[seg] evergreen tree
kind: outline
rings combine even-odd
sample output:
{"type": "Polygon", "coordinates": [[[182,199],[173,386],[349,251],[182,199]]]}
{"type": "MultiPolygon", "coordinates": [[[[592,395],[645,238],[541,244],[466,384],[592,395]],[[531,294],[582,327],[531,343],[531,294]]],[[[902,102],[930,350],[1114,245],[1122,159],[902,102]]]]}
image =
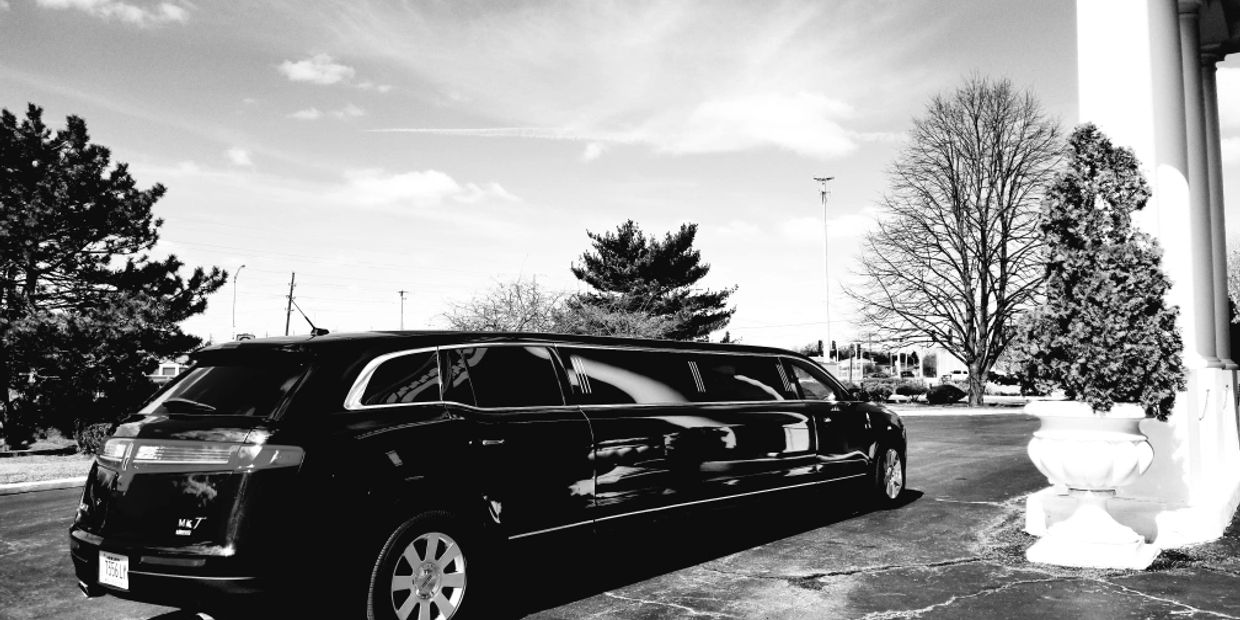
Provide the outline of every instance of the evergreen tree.
{"type": "Polygon", "coordinates": [[[1022,348],[1026,349],[1028,374],[1042,390],[1061,387],[1069,398],[1087,401],[1098,411],[1108,411],[1114,402],[1138,402],[1151,414],[1164,419],[1170,413],[1176,392],[1185,388],[1181,338],[1176,323],[1178,308],[1167,306],[1165,297],[1171,282],[1160,269],[1161,251],[1154,239],[1133,227],[1130,214],[1144,207],[1151,194],[1131,150],[1115,147],[1092,123],[1076,128],[1070,139],[1072,154],[1068,169],[1058,177],[1045,203],[1041,228],[1046,240],[1045,303],[1036,309],[1027,323],[1022,348]]]}
{"type": "Polygon", "coordinates": [[[177,323],[205,309],[206,296],[224,284],[227,274],[214,267],[209,273],[196,267],[186,279],[179,274],[184,264],[173,255],[159,261],[147,254],[156,243],[162,221],[152,216],[152,207],[166,190],[161,184],[141,191],[123,163],[112,164],[109,149],[91,143],[83,119],[70,115],[66,128],[53,133],[42,121],[42,109],[31,104],[23,121],[7,110],[0,111],[0,425],[9,445],[21,444],[35,424],[52,423],[64,428],[73,422],[63,417],[105,417],[136,406],[152,388],[145,378],[160,358],[176,356],[200,345],[198,339],[182,333],[177,323]]]}
{"type": "Polygon", "coordinates": [[[701,261],[700,251],[692,248],[697,228],[697,224],[684,224],[677,231],[665,234],[662,240],[644,234],[634,221],[628,220],[612,231],[599,234],[587,231],[595,249],[581,255],[581,264],[572,266],[572,274],[596,290],[578,297],[577,301],[583,304],[646,314],[669,321],[663,337],[681,340],[704,340],[710,333],[725,327],[736,310],[727,308],[727,300],[736,288],[713,291],[692,288],[709,272],[710,266],[701,261]]]}

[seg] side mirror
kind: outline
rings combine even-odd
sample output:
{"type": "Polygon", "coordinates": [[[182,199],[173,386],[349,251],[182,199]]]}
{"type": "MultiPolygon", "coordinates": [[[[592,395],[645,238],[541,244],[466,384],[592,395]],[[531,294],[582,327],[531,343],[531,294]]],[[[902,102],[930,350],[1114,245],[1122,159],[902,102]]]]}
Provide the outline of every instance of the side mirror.
{"type": "Polygon", "coordinates": [[[868,394],[865,389],[859,388],[853,388],[849,390],[850,399],[853,401],[865,401],[869,400],[868,394]]]}

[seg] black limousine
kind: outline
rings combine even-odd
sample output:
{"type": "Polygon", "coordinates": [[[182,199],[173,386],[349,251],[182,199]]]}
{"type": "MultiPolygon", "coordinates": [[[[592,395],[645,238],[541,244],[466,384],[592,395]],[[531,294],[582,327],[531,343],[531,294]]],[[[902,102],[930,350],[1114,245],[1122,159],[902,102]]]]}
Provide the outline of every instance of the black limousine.
{"type": "Polygon", "coordinates": [[[193,355],[194,365],[160,390],[106,442],[89,474],[70,534],[70,550],[80,587],[89,596],[104,594],[187,607],[233,601],[288,586],[327,583],[350,617],[455,619],[479,606],[488,558],[506,542],[592,528],[671,511],[849,482],[879,504],[893,504],[904,489],[905,429],[896,413],[859,399],[814,362],[790,351],[750,346],[537,334],[434,332],[378,332],[249,340],[210,346],[193,355]]]}

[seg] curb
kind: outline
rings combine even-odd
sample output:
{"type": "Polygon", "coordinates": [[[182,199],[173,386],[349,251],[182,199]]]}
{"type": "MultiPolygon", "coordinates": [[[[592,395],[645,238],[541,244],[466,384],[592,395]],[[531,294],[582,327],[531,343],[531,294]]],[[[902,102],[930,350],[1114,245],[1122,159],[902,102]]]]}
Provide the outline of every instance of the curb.
{"type": "Polygon", "coordinates": [[[0,484],[0,496],[48,490],[66,489],[80,487],[84,484],[86,477],[81,477],[33,482],[5,484],[0,484]]]}

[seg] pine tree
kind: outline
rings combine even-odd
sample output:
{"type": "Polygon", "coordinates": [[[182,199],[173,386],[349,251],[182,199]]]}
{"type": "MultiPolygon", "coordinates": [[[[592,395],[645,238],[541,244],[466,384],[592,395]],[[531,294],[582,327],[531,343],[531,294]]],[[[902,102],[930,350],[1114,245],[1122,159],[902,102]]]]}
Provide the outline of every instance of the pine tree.
{"type": "Polygon", "coordinates": [[[7,110],[0,111],[0,425],[9,445],[19,444],[33,424],[51,422],[64,426],[65,420],[47,419],[48,414],[88,415],[87,410],[135,407],[151,386],[142,380],[160,358],[181,354],[199,345],[198,339],[181,333],[178,322],[205,310],[206,296],[224,284],[227,274],[213,267],[209,273],[198,267],[185,279],[179,273],[184,264],[173,255],[159,261],[148,254],[157,241],[162,221],[153,217],[152,207],[166,191],[162,184],[139,190],[124,163],[112,164],[109,150],[91,142],[82,118],[68,116],[66,128],[53,133],[42,121],[42,109],[31,104],[23,121],[7,110]]]}
{"type": "Polygon", "coordinates": [[[694,285],[708,274],[710,265],[701,261],[700,251],[693,248],[697,224],[684,224],[676,231],[665,234],[662,240],[644,234],[634,221],[628,220],[612,231],[599,234],[586,231],[595,248],[581,256],[581,264],[572,266],[572,274],[596,290],[578,297],[576,301],[582,304],[629,312],[638,312],[669,321],[663,337],[681,340],[702,340],[727,325],[735,310],[727,308],[727,301],[735,287],[717,291],[695,289],[694,285]]]}
{"type": "Polygon", "coordinates": [[[1176,392],[1185,388],[1181,337],[1175,322],[1179,311],[1164,301],[1171,282],[1161,270],[1161,251],[1154,238],[1132,227],[1131,214],[1146,205],[1151,193],[1130,150],[1116,147],[1091,123],[1077,128],[1070,138],[1071,156],[1068,170],[1059,175],[1045,202],[1041,229],[1046,239],[1045,303],[1029,319],[1025,336],[1028,374],[1042,389],[1061,387],[1069,398],[1087,401],[1098,411],[1108,411],[1115,402],[1138,402],[1151,414],[1163,419],[1171,412],[1176,392]]]}

